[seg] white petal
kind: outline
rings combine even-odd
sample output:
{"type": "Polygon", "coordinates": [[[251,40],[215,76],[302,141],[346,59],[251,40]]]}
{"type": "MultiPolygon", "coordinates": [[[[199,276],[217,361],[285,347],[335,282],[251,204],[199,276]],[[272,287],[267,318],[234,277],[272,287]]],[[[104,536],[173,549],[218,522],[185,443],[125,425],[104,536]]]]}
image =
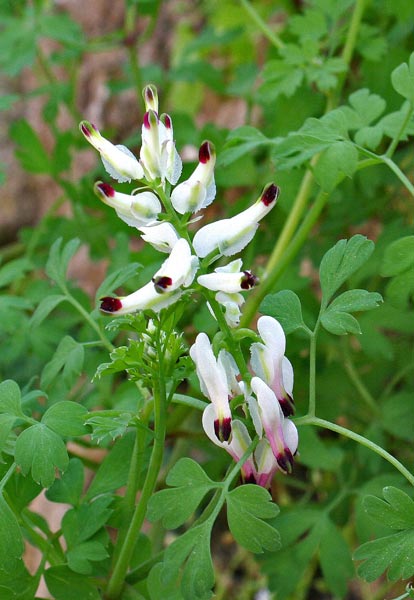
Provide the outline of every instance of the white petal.
{"type": "Polygon", "coordinates": [[[172,224],[166,221],[162,221],[146,227],[139,227],[139,231],[143,234],[142,239],[152,245],[153,247],[162,252],[170,253],[179,238],[178,234],[172,224]]]}
{"type": "Polygon", "coordinates": [[[115,179],[120,182],[128,182],[132,179],[141,179],[145,176],[142,167],[131,151],[126,147],[122,145],[117,145],[115,146],[111,144],[112,148],[106,147],[101,152],[101,159],[106,171],[115,179]]]}
{"type": "Polygon", "coordinates": [[[290,362],[286,357],[283,357],[282,364],[282,371],[283,385],[285,390],[289,396],[292,396],[293,391],[294,375],[292,364],[290,362]]]}
{"type": "Polygon", "coordinates": [[[263,316],[258,319],[257,325],[258,331],[262,339],[272,352],[275,361],[282,358],[285,352],[286,344],[286,338],[283,329],[278,321],[272,317],[268,316],[263,316]]]}
{"type": "Polygon", "coordinates": [[[296,427],[294,423],[289,419],[285,417],[283,424],[283,432],[285,443],[293,455],[294,455],[297,449],[298,445],[298,432],[296,427]]]}
{"type": "Polygon", "coordinates": [[[197,282],[204,287],[213,291],[221,291],[227,293],[237,293],[241,291],[241,280],[245,273],[208,273],[210,274],[205,274],[198,277],[197,282]]]}

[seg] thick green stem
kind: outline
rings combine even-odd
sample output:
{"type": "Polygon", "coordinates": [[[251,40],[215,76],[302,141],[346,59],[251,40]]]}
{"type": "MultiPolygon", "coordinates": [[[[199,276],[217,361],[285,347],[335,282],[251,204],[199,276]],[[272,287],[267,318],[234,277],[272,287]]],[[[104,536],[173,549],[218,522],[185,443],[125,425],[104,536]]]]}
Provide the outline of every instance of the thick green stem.
{"type": "Polygon", "coordinates": [[[114,600],[120,597],[133,551],[147,511],[148,502],[154,490],[162,463],[166,430],[166,395],[165,384],[163,374],[163,364],[162,357],[160,354],[159,359],[159,370],[158,377],[154,381],[154,445],[152,451],[150,462],[139,502],[136,507],[128,530],[119,553],[112,575],[109,581],[105,597],[109,600],[114,600]]]}
{"type": "Polygon", "coordinates": [[[410,473],[406,467],[397,459],[381,447],[363,436],[336,424],[314,416],[306,415],[306,416],[295,419],[295,425],[312,425],[333,431],[343,436],[353,440],[374,452],[386,460],[404,476],[410,484],[414,486],[414,475],[410,473]]]}

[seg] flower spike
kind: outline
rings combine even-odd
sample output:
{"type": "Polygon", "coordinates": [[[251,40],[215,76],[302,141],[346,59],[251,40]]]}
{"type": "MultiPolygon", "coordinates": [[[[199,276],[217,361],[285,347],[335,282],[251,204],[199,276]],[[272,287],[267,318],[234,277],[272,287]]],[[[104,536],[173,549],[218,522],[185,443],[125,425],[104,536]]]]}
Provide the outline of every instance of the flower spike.
{"type": "Polygon", "coordinates": [[[203,258],[215,250],[219,250],[220,254],[226,256],[231,256],[241,251],[252,239],[258,226],[259,221],[275,206],[279,193],[279,188],[272,183],[266,186],[258,200],[250,207],[232,218],[226,219],[209,224],[203,227],[195,234],[193,242],[194,248],[198,256],[203,258]]]}
{"type": "Polygon", "coordinates": [[[79,125],[80,130],[88,142],[100,153],[102,161],[106,170],[112,177],[120,182],[143,179],[144,173],[141,165],[129,149],[122,145],[114,145],[103,137],[94,125],[84,120],[79,125]]]}

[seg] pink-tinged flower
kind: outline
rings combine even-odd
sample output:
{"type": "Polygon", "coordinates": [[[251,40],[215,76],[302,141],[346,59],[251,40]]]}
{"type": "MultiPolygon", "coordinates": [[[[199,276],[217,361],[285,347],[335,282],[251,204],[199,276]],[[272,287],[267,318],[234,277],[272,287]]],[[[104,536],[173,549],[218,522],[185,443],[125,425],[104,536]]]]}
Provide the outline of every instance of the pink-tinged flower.
{"type": "Polygon", "coordinates": [[[219,267],[212,273],[201,275],[197,278],[197,282],[204,287],[213,291],[220,291],[229,294],[233,294],[251,289],[258,284],[258,278],[249,271],[241,271],[242,261],[238,259],[223,267],[219,267]]]}
{"type": "Polygon", "coordinates": [[[124,182],[144,178],[144,172],[140,163],[128,148],[122,145],[114,145],[103,137],[95,126],[87,121],[82,121],[79,126],[80,130],[88,142],[100,153],[102,161],[107,172],[115,179],[120,182],[124,182]]]}
{"type": "Polygon", "coordinates": [[[282,328],[279,322],[275,319],[269,316],[263,316],[258,319],[257,327],[260,335],[264,343],[254,343],[251,347],[251,364],[255,374],[265,381],[274,392],[279,402],[285,417],[294,414],[295,407],[292,394],[293,386],[293,369],[289,360],[284,356],[286,344],[286,339],[282,328]]]}
{"type": "Polygon", "coordinates": [[[132,313],[137,311],[150,309],[156,312],[176,302],[183,292],[182,288],[191,284],[195,274],[197,258],[192,256],[187,240],[180,239],[174,247],[171,253],[154,276],[151,281],[135,292],[125,297],[108,297],[102,298],[100,308],[103,312],[114,313],[118,315],[132,313]]]}
{"type": "Polygon", "coordinates": [[[142,128],[142,144],[140,154],[140,159],[147,179],[153,181],[159,179],[164,183],[165,179],[174,185],[178,180],[180,176],[182,168],[182,162],[176,149],[173,137],[172,119],[167,114],[163,115],[159,118],[157,112],[152,109],[148,109],[144,116],[142,128]]]}
{"type": "Polygon", "coordinates": [[[279,403],[274,393],[267,384],[258,377],[253,377],[251,381],[251,387],[256,396],[261,420],[266,437],[269,442],[274,456],[280,469],[286,473],[291,473],[293,465],[293,457],[296,452],[298,444],[298,435],[297,430],[293,422],[289,419],[285,418],[282,411],[279,403]]]}
{"type": "Polygon", "coordinates": [[[223,362],[216,359],[210,344],[208,336],[204,333],[200,333],[197,337],[195,342],[190,349],[190,355],[195,364],[197,374],[202,392],[211,402],[212,409],[214,415],[213,419],[215,436],[220,441],[228,441],[231,436],[231,412],[229,404],[229,397],[231,393],[228,384],[228,379],[223,362]]]}
{"type": "MultiPolygon", "coordinates": [[[[231,425],[232,435],[230,441],[218,439],[215,426],[215,413],[214,406],[210,403],[203,412],[202,422],[205,433],[214,444],[224,449],[231,455],[235,462],[238,462],[247,450],[252,441],[245,425],[240,420],[232,420],[231,425]]],[[[255,483],[258,478],[253,458],[251,455],[244,464],[241,470],[243,480],[247,483],[255,483]]]]}
{"type": "Polygon", "coordinates": [[[172,224],[166,221],[158,221],[149,226],[139,227],[139,230],[142,234],[142,239],[152,245],[157,250],[161,252],[170,253],[179,239],[179,236],[172,224]]]}
{"type": "Polygon", "coordinates": [[[212,142],[204,141],[200,147],[199,152],[199,163],[190,178],[176,186],[171,195],[171,201],[174,208],[178,213],[183,214],[188,212],[194,213],[208,206],[214,200],[216,193],[216,189],[214,177],[214,169],[216,158],[215,150],[212,142]]]}
{"type": "Polygon", "coordinates": [[[193,281],[198,265],[198,261],[197,257],[191,255],[191,250],[189,244],[184,238],[180,238],[174,246],[169,256],[164,262],[160,268],[155,274],[152,280],[157,292],[160,294],[173,291],[180,287],[188,287],[193,281]]]}
{"type": "Polygon", "coordinates": [[[274,475],[279,468],[279,466],[275,458],[269,442],[266,438],[262,438],[259,442],[254,452],[254,457],[256,465],[256,483],[261,486],[266,488],[270,487],[274,475]]]}
{"type": "Polygon", "coordinates": [[[157,196],[153,193],[149,191],[138,192],[132,195],[116,192],[114,188],[107,183],[97,182],[93,188],[98,197],[107,205],[115,209],[116,213],[123,221],[129,225],[137,228],[154,222],[161,211],[161,205],[157,196]]]}
{"type": "Polygon", "coordinates": [[[195,234],[193,242],[194,248],[199,257],[204,258],[212,252],[218,250],[222,256],[230,256],[240,252],[251,240],[254,236],[260,220],[275,206],[279,193],[279,188],[272,183],[265,187],[260,197],[251,207],[231,218],[218,221],[207,225],[203,227],[195,234]]]}

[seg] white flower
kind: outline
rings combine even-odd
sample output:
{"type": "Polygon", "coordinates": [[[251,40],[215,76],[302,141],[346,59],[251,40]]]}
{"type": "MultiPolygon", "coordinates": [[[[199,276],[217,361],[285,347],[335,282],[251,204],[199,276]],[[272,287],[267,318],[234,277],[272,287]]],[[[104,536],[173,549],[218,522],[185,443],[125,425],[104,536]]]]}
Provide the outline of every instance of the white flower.
{"type": "Polygon", "coordinates": [[[87,121],[82,121],[79,126],[80,130],[88,142],[100,153],[102,161],[106,170],[112,177],[120,182],[124,182],[144,178],[144,172],[140,163],[128,148],[122,145],[114,145],[103,137],[95,126],[87,121]]]}
{"type": "Polygon", "coordinates": [[[141,236],[143,240],[149,243],[157,250],[161,252],[170,253],[173,248],[179,239],[179,236],[172,224],[166,221],[158,221],[149,226],[139,227],[139,231],[144,235],[141,236]]]}
{"type": "Polygon", "coordinates": [[[250,289],[258,284],[258,278],[249,271],[240,271],[242,264],[241,259],[238,259],[223,267],[219,267],[212,273],[201,275],[197,278],[197,282],[208,289],[214,291],[220,291],[229,294],[233,294],[250,289]]]}
{"type": "Polygon", "coordinates": [[[274,393],[267,384],[258,377],[253,377],[251,381],[251,387],[256,396],[261,420],[266,436],[278,465],[283,472],[288,473],[292,472],[293,462],[293,457],[296,452],[298,444],[298,435],[297,430],[293,422],[289,419],[284,417],[281,407],[274,393]]]}
{"type": "Polygon", "coordinates": [[[103,202],[114,209],[120,218],[129,225],[137,228],[154,222],[161,211],[161,205],[157,196],[153,193],[149,191],[140,192],[130,195],[117,192],[109,184],[101,182],[97,182],[94,187],[94,191],[103,202]]]}
{"type": "Polygon", "coordinates": [[[204,333],[200,333],[197,337],[195,342],[190,349],[190,355],[195,364],[197,375],[199,380],[202,393],[211,401],[213,408],[209,409],[215,413],[213,418],[215,435],[220,441],[229,441],[231,434],[231,412],[229,404],[229,397],[231,394],[228,383],[228,378],[226,373],[225,366],[222,361],[218,361],[214,355],[208,336],[204,333]]]}
{"type": "Polygon", "coordinates": [[[257,327],[264,344],[260,343],[254,343],[251,347],[251,365],[256,375],[266,382],[276,395],[285,417],[294,413],[294,401],[292,396],[293,384],[293,369],[289,360],[284,356],[286,344],[285,336],[282,328],[279,322],[275,319],[269,316],[263,316],[258,319],[257,327]]]}
{"type": "Polygon", "coordinates": [[[211,142],[204,141],[200,147],[199,152],[199,164],[189,178],[175,187],[171,195],[171,201],[174,208],[178,213],[183,214],[189,212],[193,213],[208,206],[215,199],[216,189],[214,178],[214,169],[216,156],[214,147],[211,142]]]}
{"type": "Polygon", "coordinates": [[[136,311],[150,309],[156,312],[176,302],[183,292],[182,288],[190,285],[193,280],[198,261],[196,257],[191,256],[191,250],[186,240],[180,239],[174,247],[170,255],[164,262],[151,281],[135,292],[125,297],[102,297],[100,308],[103,312],[114,313],[118,315],[136,312],[136,311]]]}
{"type": "Polygon", "coordinates": [[[184,238],[180,238],[174,246],[169,256],[164,262],[160,268],[155,274],[152,280],[158,293],[162,294],[166,292],[171,292],[182,286],[187,287],[192,283],[198,266],[198,261],[197,257],[191,255],[191,250],[189,244],[184,238]]]}
{"type": "Polygon", "coordinates": [[[264,189],[259,199],[251,207],[231,218],[218,221],[207,225],[201,228],[194,236],[193,245],[196,252],[199,257],[203,258],[217,249],[221,255],[230,256],[235,254],[243,249],[253,238],[259,222],[275,205],[279,194],[279,188],[273,184],[268,184],[264,189]]]}
{"type": "Polygon", "coordinates": [[[162,115],[160,119],[154,110],[147,110],[144,116],[142,128],[142,144],[140,154],[140,159],[147,179],[151,181],[159,179],[163,182],[167,179],[173,185],[177,182],[180,176],[182,168],[182,162],[176,149],[173,137],[173,131],[171,118],[167,115],[162,115]]]}

